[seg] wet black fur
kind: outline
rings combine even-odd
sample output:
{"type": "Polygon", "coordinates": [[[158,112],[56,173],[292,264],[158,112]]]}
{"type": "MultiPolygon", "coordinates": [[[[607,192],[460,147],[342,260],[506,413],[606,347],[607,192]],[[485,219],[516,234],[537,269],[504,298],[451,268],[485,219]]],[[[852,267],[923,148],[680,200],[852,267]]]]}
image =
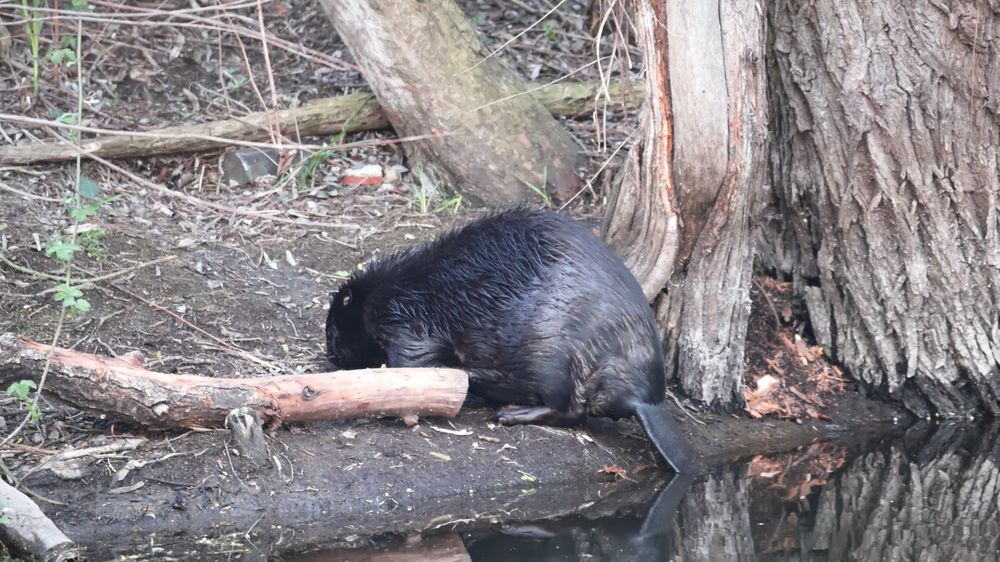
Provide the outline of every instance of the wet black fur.
{"type": "Polygon", "coordinates": [[[486,216],[428,243],[372,262],[342,285],[333,298],[326,328],[328,359],[339,368],[450,366],[468,370],[471,392],[493,403],[530,406],[500,410],[500,422],[576,425],[589,415],[616,418],[637,415],[658,448],[678,471],[693,466],[693,459],[674,421],[661,406],[665,387],[662,349],[652,314],[640,286],[622,261],[584,225],[553,211],[516,208],[486,216]]]}

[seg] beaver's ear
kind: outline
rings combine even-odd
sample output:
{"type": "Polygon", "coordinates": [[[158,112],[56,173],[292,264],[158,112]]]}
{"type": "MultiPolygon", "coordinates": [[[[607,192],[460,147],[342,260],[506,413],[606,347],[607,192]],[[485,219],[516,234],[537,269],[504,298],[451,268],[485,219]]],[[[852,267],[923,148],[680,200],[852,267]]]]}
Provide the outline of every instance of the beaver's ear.
{"type": "Polygon", "coordinates": [[[346,287],[340,296],[341,304],[342,306],[346,307],[350,305],[352,301],[352,296],[351,291],[349,287],[346,287]]]}

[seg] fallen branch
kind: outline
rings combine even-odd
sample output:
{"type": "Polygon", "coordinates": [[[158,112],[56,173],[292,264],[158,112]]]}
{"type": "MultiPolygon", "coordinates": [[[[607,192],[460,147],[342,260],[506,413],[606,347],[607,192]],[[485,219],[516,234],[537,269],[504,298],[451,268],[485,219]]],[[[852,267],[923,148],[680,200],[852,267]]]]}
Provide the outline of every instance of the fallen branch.
{"type": "MultiPolygon", "coordinates": [[[[244,117],[205,123],[170,127],[161,130],[137,133],[133,132],[103,131],[106,136],[84,142],[81,148],[85,153],[106,158],[121,158],[203,151],[251,141],[269,140],[270,128],[276,118],[280,130],[293,130],[302,136],[313,136],[387,128],[389,124],[374,96],[367,91],[349,95],[318,99],[298,108],[276,112],[257,112],[244,117]]],[[[600,91],[600,83],[577,82],[551,84],[531,92],[553,115],[577,114],[593,107],[593,102],[600,91]]],[[[77,155],[77,147],[56,142],[4,147],[0,147],[0,164],[17,165],[74,160],[77,155]]],[[[611,82],[608,94],[613,103],[620,103],[629,108],[636,108],[641,104],[643,97],[641,84],[611,82]]],[[[14,115],[0,115],[0,120],[12,122],[29,122],[26,118],[14,115]]]]}
{"type": "Polygon", "coordinates": [[[193,375],[160,373],[144,369],[136,353],[120,357],[104,357],[38,343],[10,334],[2,334],[0,338],[0,375],[9,380],[11,374],[23,378],[42,370],[47,352],[53,351],[46,391],[67,404],[91,412],[158,429],[180,427],[221,427],[230,411],[242,407],[254,408],[267,425],[276,426],[283,422],[301,422],[359,417],[456,416],[464,402],[468,387],[468,377],[462,370],[438,368],[406,369],[373,369],[299,375],[249,378],[219,378],[193,375]]]}
{"type": "Polygon", "coordinates": [[[3,544],[10,546],[20,553],[28,555],[33,559],[51,561],[59,561],[75,559],[75,545],[40,509],[31,499],[1,479],[0,482],[0,512],[5,520],[0,527],[0,534],[3,544]]]}

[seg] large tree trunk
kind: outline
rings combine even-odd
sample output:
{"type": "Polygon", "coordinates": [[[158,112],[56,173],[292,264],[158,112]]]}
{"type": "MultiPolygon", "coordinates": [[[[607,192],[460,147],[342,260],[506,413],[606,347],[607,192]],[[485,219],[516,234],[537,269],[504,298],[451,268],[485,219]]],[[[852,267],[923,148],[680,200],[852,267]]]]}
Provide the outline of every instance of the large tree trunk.
{"type": "Polygon", "coordinates": [[[447,175],[456,189],[474,201],[496,204],[507,204],[537,197],[526,184],[546,189],[562,200],[576,192],[582,184],[576,170],[582,163],[580,148],[541,104],[523,93],[523,87],[515,75],[482,48],[469,21],[452,0],[320,0],[397,132],[402,135],[435,135],[414,145],[421,151],[420,160],[427,160],[447,175]]]}
{"type": "Polygon", "coordinates": [[[648,105],[642,115],[644,135],[632,149],[605,219],[605,238],[621,254],[654,302],[668,352],[668,368],[688,394],[707,403],[731,405],[739,402],[752,261],[751,208],[763,181],[767,118],[763,69],[764,21],[759,5],[731,0],[721,0],[716,3],[640,0],[636,9],[636,27],[646,63],[648,105]]]}
{"type": "Polygon", "coordinates": [[[1000,135],[1000,11],[995,2],[918,0],[912,3],[859,1],[804,3],[791,0],[776,0],[770,11],[775,38],[771,55],[771,101],[776,121],[770,175],[780,215],[766,255],[771,265],[793,275],[797,289],[805,296],[816,337],[856,377],[898,398],[915,413],[961,414],[976,409],[1000,414],[1000,237],[998,140],[1000,135]]]}

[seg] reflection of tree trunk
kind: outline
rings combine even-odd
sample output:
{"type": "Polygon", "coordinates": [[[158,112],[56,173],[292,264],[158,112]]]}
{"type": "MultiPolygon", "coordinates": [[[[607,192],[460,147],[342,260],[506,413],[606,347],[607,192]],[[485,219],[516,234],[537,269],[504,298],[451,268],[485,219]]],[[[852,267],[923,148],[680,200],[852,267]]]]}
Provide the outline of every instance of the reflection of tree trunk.
{"type": "Polygon", "coordinates": [[[749,307],[748,287],[752,262],[750,209],[763,180],[767,111],[764,93],[763,47],[765,22],[758,4],[729,0],[708,3],[641,0],[636,9],[637,35],[644,54],[647,77],[647,104],[642,117],[644,135],[633,148],[610,200],[605,226],[605,239],[621,254],[656,307],[668,351],[668,369],[679,377],[684,390],[703,402],[729,405],[740,401],[744,338],[749,307]]]}
{"type": "Polygon", "coordinates": [[[731,467],[715,472],[691,485],[681,505],[675,528],[675,550],[673,559],[696,562],[741,561],[756,560],[750,526],[747,481],[742,465],[738,465],[738,470],[731,467]]]}
{"type": "Polygon", "coordinates": [[[804,550],[825,550],[829,560],[883,561],[888,560],[996,560],[1000,541],[1000,504],[1000,471],[996,465],[1000,455],[1000,428],[995,427],[985,435],[953,426],[939,428],[926,445],[924,432],[909,432],[903,444],[897,444],[887,451],[876,451],[855,459],[842,475],[821,492],[814,529],[804,537],[804,550]],[[907,441],[915,443],[913,447],[905,446],[907,441]]]}
{"type": "Polygon", "coordinates": [[[771,227],[780,233],[765,244],[771,265],[792,274],[806,301],[817,338],[853,375],[889,392],[917,412],[962,413],[978,407],[1000,414],[1000,324],[1000,165],[996,145],[1000,134],[1000,13],[995,2],[804,2],[776,0],[769,10],[774,35],[770,89],[774,128],[770,171],[778,212],[771,227]]]}

